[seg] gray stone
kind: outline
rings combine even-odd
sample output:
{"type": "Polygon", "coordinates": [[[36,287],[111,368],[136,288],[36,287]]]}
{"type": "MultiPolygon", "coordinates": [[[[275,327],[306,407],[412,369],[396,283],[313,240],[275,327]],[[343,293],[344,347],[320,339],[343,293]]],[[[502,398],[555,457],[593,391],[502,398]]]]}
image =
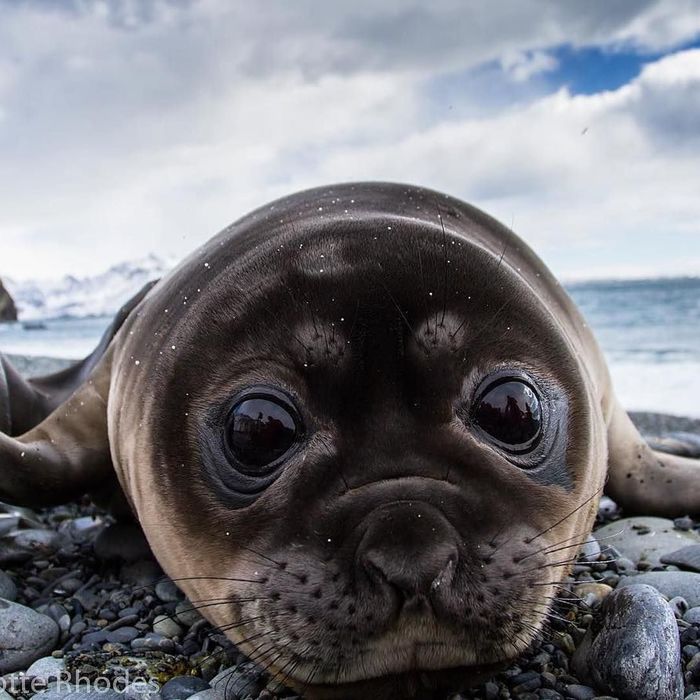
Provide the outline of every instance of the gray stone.
{"type": "Polygon", "coordinates": [[[5,572],[0,570],[0,598],[12,601],[16,600],[17,590],[14,582],[5,572]]]}
{"type": "Polygon", "coordinates": [[[194,605],[188,600],[184,600],[177,604],[175,611],[175,615],[180,623],[187,627],[191,627],[203,618],[194,605]]]}
{"type": "Polygon", "coordinates": [[[626,700],[681,700],[683,696],[683,681],[680,664],[680,645],[675,617],[669,606],[653,587],[631,584],[610,594],[603,603],[601,609],[604,616],[598,633],[589,629],[574,655],[572,665],[576,675],[602,692],[626,700]]]}
{"type": "Polygon", "coordinates": [[[175,602],[182,599],[183,595],[179,589],[171,579],[167,578],[156,583],[155,590],[156,596],[163,602],[175,602]]]}
{"type": "Polygon", "coordinates": [[[683,616],[684,621],[696,625],[700,625],[700,607],[696,606],[688,609],[683,616]]]}
{"type": "Polygon", "coordinates": [[[579,560],[583,562],[593,562],[597,561],[601,553],[601,548],[597,540],[593,535],[589,535],[586,541],[582,546],[579,553],[579,560]]]}
{"type": "Polygon", "coordinates": [[[123,689],[123,698],[126,700],[157,700],[160,696],[160,688],[157,682],[153,680],[148,681],[144,680],[140,680],[131,683],[123,689]]]}
{"type": "Polygon", "coordinates": [[[153,626],[153,631],[157,634],[159,634],[165,637],[172,638],[178,636],[182,633],[182,629],[172,617],[165,615],[159,615],[154,619],[153,626]]]}
{"type": "Polygon", "coordinates": [[[31,697],[41,700],[123,700],[122,694],[112,689],[86,687],[83,683],[77,686],[63,682],[51,686],[45,690],[38,693],[31,697]]]}
{"type": "Polygon", "coordinates": [[[594,689],[584,685],[578,684],[568,684],[566,688],[567,695],[574,700],[590,700],[599,696],[594,689]]]}
{"type": "Polygon", "coordinates": [[[80,543],[87,542],[95,538],[105,527],[104,521],[98,517],[85,516],[61,522],[59,526],[58,531],[68,536],[72,541],[80,543]]]}
{"type": "Polygon", "coordinates": [[[700,572],[700,544],[686,546],[661,557],[661,563],[668,564],[677,566],[681,569],[700,572]]]}
{"type": "Polygon", "coordinates": [[[50,618],[22,605],[4,600],[0,600],[0,675],[29,667],[33,662],[46,655],[54,649],[59,637],[59,629],[57,624],[50,618]]]}
{"type": "Polygon", "coordinates": [[[210,689],[210,685],[200,678],[192,676],[179,676],[171,679],[165,683],[161,690],[161,697],[165,700],[185,700],[198,692],[210,689]]]}
{"type": "Polygon", "coordinates": [[[639,584],[649,585],[657,590],[668,599],[681,596],[691,608],[700,606],[700,573],[673,571],[658,571],[645,573],[631,577],[623,577],[618,585],[618,588],[639,584]]]}
{"type": "Polygon", "coordinates": [[[210,684],[214,691],[216,700],[238,700],[239,697],[245,697],[249,695],[256,698],[262,686],[262,684],[257,674],[248,674],[236,667],[224,670],[211,680],[210,684]]]}
{"type": "Polygon", "coordinates": [[[687,545],[700,543],[700,535],[693,531],[682,531],[674,529],[673,521],[662,518],[641,516],[624,519],[610,523],[596,530],[594,534],[603,548],[607,546],[613,546],[620,554],[636,563],[646,560],[652,566],[659,566],[661,557],[687,545]]]}
{"type": "Polygon", "coordinates": [[[200,691],[190,696],[189,696],[188,700],[216,700],[216,692],[210,688],[205,690],[200,691]]]}
{"type": "Polygon", "coordinates": [[[112,643],[128,644],[138,637],[140,634],[139,630],[130,626],[124,626],[108,632],[106,634],[106,641],[112,643]]]}
{"type": "Polygon", "coordinates": [[[36,678],[46,682],[61,678],[66,671],[66,667],[64,659],[55,658],[51,656],[46,656],[37,660],[30,665],[26,672],[26,676],[36,678]]]}
{"type": "Polygon", "coordinates": [[[604,518],[613,516],[618,513],[619,507],[612,499],[605,495],[600,498],[598,508],[598,512],[600,516],[604,518]]]}
{"type": "Polygon", "coordinates": [[[104,529],[97,535],[93,545],[96,556],[104,560],[117,560],[125,562],[134,562],[153,557],[147,541],[140,527],[136,524],[122,523],[115,523],[104,529]]]}

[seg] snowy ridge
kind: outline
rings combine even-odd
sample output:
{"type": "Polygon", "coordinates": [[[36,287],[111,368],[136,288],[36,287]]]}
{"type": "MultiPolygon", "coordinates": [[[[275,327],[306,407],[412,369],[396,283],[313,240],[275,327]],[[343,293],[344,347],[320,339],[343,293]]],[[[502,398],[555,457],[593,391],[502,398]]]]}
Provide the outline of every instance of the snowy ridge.
{"type": "Polygon", "coordinates": [[[147,282],[161,277],[173,267],[175,261],[163,259],[153,254],[143,258],[120,263],[97,275],[81,277],[67,275],[59,279],[47,280],[14,280],[6,277],[4,281],[17,306],[20,321],[61,318],[81,318],[93,316],[112,315],[147,282]]]}

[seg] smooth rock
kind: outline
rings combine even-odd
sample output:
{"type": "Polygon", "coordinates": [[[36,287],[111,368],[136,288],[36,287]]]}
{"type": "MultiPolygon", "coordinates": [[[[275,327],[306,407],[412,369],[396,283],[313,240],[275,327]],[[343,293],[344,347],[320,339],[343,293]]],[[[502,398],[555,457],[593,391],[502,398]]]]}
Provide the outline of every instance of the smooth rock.
{"type": "Polygon", "coordinates": [[[213,678],[210,682],[210,684],[214,691],[216,700],[238,700],[239,697],[245,697],[249,695],[256,698],[262,686],[258,674],[249,674],[236,667],[226,669],[213,678]]]}
{"type": "Polygon", "coordinates": [[[182,629],[172,617],[165,615],[159,615],[154,619],[153,626],[153,631],[157,634],[170,638],[181,635],[182,629]]]}
{"type": "Polygon", "coordinates": [[[581,599],[590,607],[594,607],[600,604],[613,590],[611,586],[603,583],[589,583],[576,584],[573,589],[574,595],[581,599]]]}
{"type": "Polygon", "coordinates": [[[22,605],[8,601],[0,599],[0,674],[28,668],[34,661],[48,655],[54,648],[58,640],[59,634],[58,625],[50,618],[22,605]]]}
{"type": "Polygon", "coordinates": [[[678,566],[681,569],[697,572],[700,572],[700,544],[686,546],[668,554],[661,556],[661,563],[678,566]]]}
{"type": "Polygon", "coordinates": [[[36,678],[46,682],[61,678],[66,671],[66,665],[64,659],[55,658],[51,656],[47,656],[37,660],[30,665],[26,672],[26,676],[36,678]]]}
{"type": "Polygon", "coordinates": [[[214,689],[209,688],[205,690],[200,691],[190,696],[188,700],[216,700],[216,693],[214,689]]]}
{"type": "Polygon", "coordinates": [[[140,634],[139,630],[134,627],[128,626],[125,626],[106,632],[106,642],[113,643],[128,644],[138,637],[140,634]]]}
{"type": "Polygon", "coordinates": [[[14,582],[4,571],[0,570],[0,598],[12,601],[16,600],[17,590],[16,585],[14,582]]]}
{"type": "Polygon", "coordinates": [[[61,522],[59,526],[58,531],[68,536],[73,541],[78,543],[87,542],[95,538],[101,530],[105,529],[105,524],[103,520],[98,517],[85,516],[61,522]]]}
{"type": "Polygon", "coordinates": [[[180,623],[186,627],[190,627],[202,619],[202,616],[189,600],[183,600],[176,605],[175,611],[175,615],[180,623]]]}
{"type": "Polygon", "coordinates": [[[644,584],[653,587],[669,600],[676,597],[683,597],[690,608],[700,606],[700,573],[673,571],[658,571],[644,573],[636,576],[628,577],[623,577],[618,585],[618,589],[637,584],[644,584]]]}
{"type": "Polygon", "coordinates": [[[210,689],[210,685],[205,681],[200,678],[193,676],[179,676],[171,679],[164,684],[161,690],[161,696],[163,700],[185,700],[198,692],[210,689]]]}
{"type": "Polygon", "coordinates": [[[597,561],[601,553],[601,546],[593,535],[589,535],[585,543],[581,547],[578,558],[580,562],[592,562],[597,561]]]}
{"type": "Polygon", "coordinates": [[[683,616],[684,621],[696,625],[700,625],[700,607],[696,606],[688,609],[683,616]]]}
{"type": "Polygon", "coordinates": [[[124,523],[115,523],[102,530],[95,539],[93,546],[96,556],[104,560],[117,560],[125,562],[134,562],[153,557],[147,541],[140,527],[136,524],[124,523]]]}
{"type": "Polygon", "coordinates": [[[97,688],[87,687],[82,683],[78,686],[66,683],[55,684],[31,697],[41,700],[123,700],[122,694],[112,689],[107,690],[102,687],[97,688]]]}
{"type": "Polygon", "coordinates": [[[682,531],[674,529],[673,521],[663,518],[640,516],[624,519],[610,523],[593,532],[603,549],[607,546],[613,546],[620,554],[636,563],[647,561],[651,567],[660,565],[660,558],[687,545],[700,544],[700,535],[694,531],[682,531]]]}
{"type": "Polygon", "coordinates": [[[649,586],[631,584],[624,588],[619,588],[607,597],[602,606],[603,621],[597,633],[590,627],[573,656],[572,666],[576,675],[602,692],[626,700],[681,700],[683,696],[683,681],[680,664],[680,645],[675,617],[668,604],[655,589],[649,586]]]}
{"type": "Polygon", "coordinates": [[[584,685],[578,684],[570,684],[566,686],[567,695],[574,700],[591,700],[599,696],[594,689],[584,685]]]}
{"type": "Polygon", "coordinates": [[[603,518],[608,518],[618,513],[620,507],[612,499],[607,496],[603,495],[600,499],[598,506],[598,511],[599,515],[603,518]]]}
{"type": "Polygon", "coordinates": [[[155,700],[160,697],[160,688],[157,682],[150,680],[139,680],[131,683],[122,689],[124,700],[155,700]]]}
{"type": "Polygon", "coordinates": [[[158,582],[155,587],[155,595],[163,602],[175,602],[180,600],[183,598],[183,594],[172,580],[167,578],[158,582]]]}

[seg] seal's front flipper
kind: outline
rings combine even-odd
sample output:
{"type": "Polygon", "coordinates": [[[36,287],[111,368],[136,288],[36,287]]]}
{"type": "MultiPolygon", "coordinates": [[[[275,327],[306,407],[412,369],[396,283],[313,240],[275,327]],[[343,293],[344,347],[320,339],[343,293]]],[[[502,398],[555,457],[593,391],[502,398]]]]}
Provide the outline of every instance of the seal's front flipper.
{"type": "Polygon", "coordinates": [[[673,517],[685,515],[700,516],[700,460],[687,458],[655,451],[646,442],[622,407],[616,402],[608,427],[608,454],[609,472],[606,492],[629,514],[635,513],[673,517]]]}
{"type": "Polygon", "coordinates": [[[32,507],[63,503],[98,487],[113,476],[107,430],[107,399],[110,380],[111,352],[108,351],[85,383],[66,401],[35,427],[15,438],[0,432],[0,500],[32,507]]]}
{"type": "MultiPolygon", "coordinates": [[[[22,378],[7,359],[0,354],[0,499],[20,505],[37,506],[62,503],[88,492],[95,494],[106,492],[102,500],[111,507],[112,495],[119,492],[112,467],[107,429],[107,404],[111,375],[112,341],[126,319],[156,282],[151,282],[122,307],[92,353],[83,360],[60,372],[42,377],[27,379],[22,378]]],[[[118,502],[114,505],[119,511],[122,507],[118,502]]]]}

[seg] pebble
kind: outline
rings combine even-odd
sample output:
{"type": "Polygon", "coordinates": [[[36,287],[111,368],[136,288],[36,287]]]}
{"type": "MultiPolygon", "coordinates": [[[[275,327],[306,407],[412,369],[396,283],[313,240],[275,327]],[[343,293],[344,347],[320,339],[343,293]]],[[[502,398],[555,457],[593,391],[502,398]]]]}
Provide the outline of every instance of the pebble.
{"type": "Polygon", "coordinates": [[[10,601],[0,600],[0,674],[28,668],[34,661],[46,655],[54,649],[59,637],[59,627],[50,617],[41,614],[28,607],[10,601]]]}
{"type": "Polygon", "coordinates": [[[593,562],[597,561],[601,553],[601,548],[599,542],[593,535],[589,535],[586,541],[582,546],[579,553],[579,561],[584,562],[593,562]]]}
{"type": "Polygon", "coordinates": [[[614,547],[620,554],[636,563],[644,559],[651,567],[659,565],[661,557],[687,545],[700,543],[700,535],[694,531],[683,531],[675,529],[672,520],[654,517],[638,516],[619,520],[608,524],[596,530],[594,534],[603,547],[608,546],[614,547]]]}
{"type": "Polygon", "coordinates": [[[153,681],[138,680],[124,687],[123,692],[123,698],[126,700],[157,700],[160,696],[160,688],[157,682],[153,681]]]}
{"type": "Polygon", "coordinates": [[[177,604],[175,611],[175,615],[180,623],[186,627],[191,627],[202,619],[202,616],[189,600],[184,600],[177,604]]]}
{"type": "Polygon", "coordinates": [[[245,670],[237,667],[224,670],[211,680],[210,684],[214,691],[216,700],[238,700],[239,697],[245,697],[249,695],[256,697],[262,686],[260,679],[257,673],[248,674],[245,670]]]}
{"type": "Polygon", "coordinates": [[[637,584],[644,584],[653,587],[668,599],[679,597],[683,597],[690,608],[700,606],[700,573],[668,571],[656,571],[644,573],[633,577],[624,577],[618,585],[618,589],[637,584]]]}
{"type": "MultiPolygon", "coordinates": [[[[200,691],[190,696],[188,700],[216,700],[216,692],[212,688],[200,691]]],[[[288,698],[288,700],[294,700],[294,698],[288,698]]]]}
{"type": "Polygon", "coordinates": [[[134,627],[128,626],[123,626],[113,630],[106,632],[106,642],[113,643],[128,644],[137,638],[140,634],[139,630],[134,627]]]}
{"type": "Polygon", "coordinates": [[[36,678],[46,682],[61,678],[66,671],[66,665],[64,659],[56,658],[52,656],[45,656],[33,662],[26,671],[26,676],[36,678]]]}
{"type": "Polygon", "coordinates": [[[182,628],[177,623],[177,622],[167,615],[159,615],[154,619],[153,626],[153,631],[156,633],[169,638],[176,637],[182,634],[182,628]]]}
{"type": "Polygon", "coordinates": [[[685,546],[661,557],[661,563],[678,566],[681,569],[697,572],[700,572],[700,544],[685,546]]]}
{"type": "Polygon", "coordinates": [[[163,602],[173,602],[180,601],[183,597],[183,595],[175,584],[171,579],[165,579],[158,582],[155,587],[155,595],[163,602]]]}
{"type": "Polygon", "coordinates": [[[598,697],[598,692],[591,687],[579,684],[567,684],[566,689],[567,695],[574,700],[590,700],[598,697]]]}
{"type": "Polygon", "coordinates": [[[171,679],[165,683],[161,689],[161,694],[162,700],[184,700],[201,691],[210,689],[210,685],[205,681],[200,678],[193,676],[179,676],[171,679]]]}
{"type": "Polygon", "coordinates": [[[630,585],[615,591],[606,598],[601,610],[604,615],[600,629],[595,635],[590,628],[573,656],[573,668],[579,678],[588,682],[599,690],[614,696],[639,700],[680,700],[683,696],[683,681],[680,665],[680,647],[676,622],[672,610],[655,589],[644,585],[630,585]]]}
{"type": "Polygon", "coordinates": [[[87,687],[84,683],[78,686],[61,682],[60,684],[55,684],[33,696],[39,700],[123,700],[122,694],[114,690],[108,689],[87,687]]]}
{"type": "Polygon", "coordinates": [[[582,583],[573,587],[573,591],[574,595],[581,599],[584,603],[590,607],[597,607],[613,590],[612,586],[602,583],[582,583]]]}
{"type": "Polygon", "coordinates": [[[0,598],[2,598],[11,601],[15,601],[17,593],[17,588],[14,582],[4,571],[0,570],[0,598]]]}
{"type": "Polygon", "coordinates": [[[683,616],[684,621],[688,622],[688,623],[700,626],[700,607],[695,606],[688,609],[683,616]]]}
{"type": "Polygon", "coordinates": [[[143,637],[135,638],[131,643],[131,648],[136,651],[138,650],[161,651],[171,653],[175,651],[175,645],[173,641],[157,633],[148,633],[143,637]]]}

